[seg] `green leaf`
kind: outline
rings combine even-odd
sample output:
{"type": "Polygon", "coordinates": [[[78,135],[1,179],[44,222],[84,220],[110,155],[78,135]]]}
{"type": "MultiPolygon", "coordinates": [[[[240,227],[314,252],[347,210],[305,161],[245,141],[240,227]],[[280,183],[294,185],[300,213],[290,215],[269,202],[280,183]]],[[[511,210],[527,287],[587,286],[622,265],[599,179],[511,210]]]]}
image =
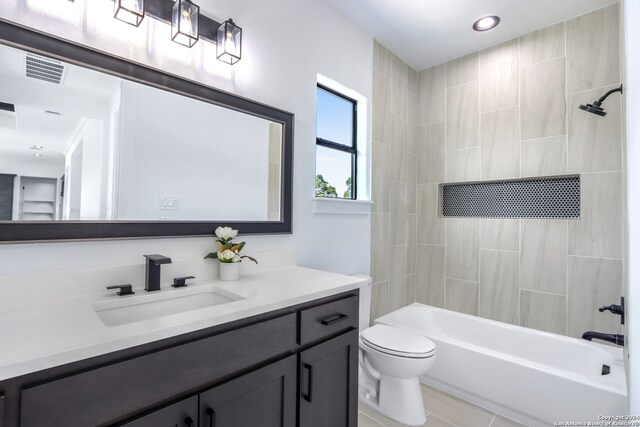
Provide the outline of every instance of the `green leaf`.
{"type": "Polygon", "coordinates": [[[241,256],[241,258],[247,258],[254,262],[254,263],[258,264],[258,261],[254,258],[247,255],[243,255],[245,256],[241,256]]]}
{"type": "Polygon", "coordinates": [[[204,259],[210,258],[213,259],[217,259],[217,252],[213,252],[209,253],[206,257],[205,255],[204,259]]]}

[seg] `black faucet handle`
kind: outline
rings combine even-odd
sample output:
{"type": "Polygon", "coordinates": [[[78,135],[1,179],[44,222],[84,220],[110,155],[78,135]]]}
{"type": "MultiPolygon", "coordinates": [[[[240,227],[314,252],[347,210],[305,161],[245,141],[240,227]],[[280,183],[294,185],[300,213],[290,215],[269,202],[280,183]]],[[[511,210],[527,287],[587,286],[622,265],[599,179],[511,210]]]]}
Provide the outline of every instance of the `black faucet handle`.
{"type": "Polygon", "coordinates": [[[599,312],[609,311],[613,314],[620,315],[621,317],[621,324],[625,325],[625,316],[624,297],[621,298],[621,303],[619,304],[612,304],[608,306],[604,306],[599,308],[599,312]]]}
{"type": "Polygon", "coordinates": [[[171,258],[158,254],[149,254],[143,256],[156,265],[168,264],[172,263],[172,262],[171,258]]]}
{"type": "Polygon", "coordinates": [[[195,276],[185,276],[183,277],[177,277],[173,279],[173,282],[172,287],[178,288],[179,287],[186,287],[187,285],[186,281],[189,279],[195,279],[195,276]]]}
{"type": "Polygon", "coordinates": [[[117,293],[118,296],[130,295],[135,294],[132,289],[132,285],[130,284],[124,284],[120,285],[113,285],[105,287],[109,290],[116,289],[120,289],[117,293]]]}

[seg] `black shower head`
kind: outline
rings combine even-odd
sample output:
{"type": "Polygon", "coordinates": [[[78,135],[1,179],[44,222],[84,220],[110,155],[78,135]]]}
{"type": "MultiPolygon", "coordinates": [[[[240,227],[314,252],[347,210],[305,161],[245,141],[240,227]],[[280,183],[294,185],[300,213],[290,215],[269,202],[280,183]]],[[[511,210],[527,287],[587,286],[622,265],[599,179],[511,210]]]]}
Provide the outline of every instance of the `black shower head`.
{"type": "Polygon", "coordinates": [[[601,116],[606,116],[607,113],[604,110],[600,105],[602,104],[596,100],[593,104],[580,105],[579,108],[585,111],[601,116]]]}
{"type": "Polygon", "coordinates": [[[580,105],[579,107],[580,109],[603,117],[607,114],[601,106],[604,101],[610,95],[617,92],[623,93],[623,85],[619,86],[621,87],[610,90],[604,94],[601,98],[593,102],[593,104],[580,105]]]}

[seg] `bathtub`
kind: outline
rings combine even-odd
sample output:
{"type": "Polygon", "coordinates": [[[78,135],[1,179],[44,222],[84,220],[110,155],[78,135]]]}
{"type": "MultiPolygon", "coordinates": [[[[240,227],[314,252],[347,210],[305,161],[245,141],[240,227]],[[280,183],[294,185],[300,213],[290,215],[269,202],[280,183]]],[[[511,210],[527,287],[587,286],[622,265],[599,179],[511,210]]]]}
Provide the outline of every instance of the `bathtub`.
{"type": "MultiPolygon", "coordinates": [[[[598,416],[626,415],[626,383],[622,349],[503,323],[416,303],[400,309],[379,318],[374,322],[399,327],[426,336],[437,345],[436,363],[420,381],[488,409],[532,426],[550,426],[555,422],[578,421],[599,421],[598,416]],[[602,375],[603,364],[610,367],[609,375],[602,375]]],[[[425,409],[429,411],[428,400],[425,409]]]]}

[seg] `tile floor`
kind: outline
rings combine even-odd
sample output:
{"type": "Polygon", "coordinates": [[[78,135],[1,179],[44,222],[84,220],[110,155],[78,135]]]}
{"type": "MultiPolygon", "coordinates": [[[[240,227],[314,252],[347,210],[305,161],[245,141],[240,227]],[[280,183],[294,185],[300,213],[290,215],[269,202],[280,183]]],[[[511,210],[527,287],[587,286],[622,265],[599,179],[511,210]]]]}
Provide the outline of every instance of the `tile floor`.
{"type": "MultiPolygon", "coordinates": [[[[453,396],[422,384],[422,391],[427,417],[426,427],[523,427],[524,425],[453,396]]],[[[403,427],[405,426],[382,415],[360,402],[359,408],[358,427],[403,427]]]]}

